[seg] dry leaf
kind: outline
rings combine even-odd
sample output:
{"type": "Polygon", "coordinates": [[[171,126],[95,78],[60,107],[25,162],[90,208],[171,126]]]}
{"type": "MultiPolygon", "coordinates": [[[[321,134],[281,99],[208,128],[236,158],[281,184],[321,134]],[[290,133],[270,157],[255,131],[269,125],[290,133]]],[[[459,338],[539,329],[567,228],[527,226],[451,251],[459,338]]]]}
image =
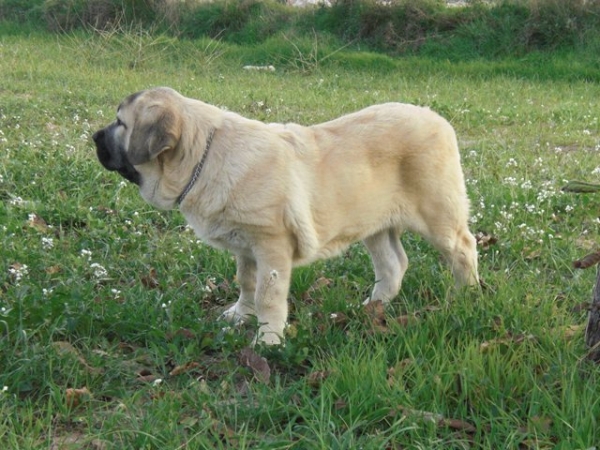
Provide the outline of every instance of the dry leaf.
{"type": "Polygon", "coordinates": [[[334,409],[337,410],[343,409],[347,407],[347,402],[344,400],[340,398],[341,399],[337,399],[334,403],[334,409]]]}
{"type": "Polygon", "coordinates": [[[325,277],[321,276],[310,286],[306,292],[308,294],[309,294],[318,290],[322,288],[330,286],[332,284],[332,280],[325,277]]]}
{"type": "Polygon", "coordinates": [[[475,426],[468,422],[458,419],[451,419],[443,418],[438,424],[442,426],[446,426],[457,431],[461,431],[472,434],[476,433],[477,429],[475,426]]]}
{"type": "Polygon", "coordinates": [[[438,426],[444,426],[456,430],[474,434],[477,430],[475,426],[468,422],[459,419],[447,418],[442,415],[441,414],[401,407],[400,409],[403,415],[407,417],[416,418],[434,423],[438,426]]]}
{"type": "Polygon", "coordinates": [[[577,325],[570,325],[562,327],[559,330],[563,337],[567,340],[569,340],[577,336],[581,335],[582,331],[585,329],[585,325],[581,324],[577,325]]]}
{"type": "Polygon", "coordinates": [[[210,276],[205,282],[206,286],[210,289],[210,292],[214,292],[218,287],[211,279],[210,276]]]}
{"type": "Polygon", "coordinates": [[[86,386],[79,389],[72,388],[66,389],[65,394],[65,401],[68,407],[75,407],[79,405],[83,402],[91,400],[91,393],[86,386]]]}
{"type": "Polygon", "coordinates": [[[528,426],[529,430],[534,430],[538,433],[549,433],[552,429],[553,421],[551,418],[545,417],[535,416],[530,418],[528,426]]]}
{"type": "Polygon", "coordinates": [[[192,371],[192,370],[200,368],[201,366],[200,364],[194,361],[187,363],[183,365],[176,366],[169,374],[171,376],[176,376],[192,371]]]}
{"type": "Polygon", "coordinates": [[[322,371],[318,371],[312,372],[306,377],[308,385],[313,388],[318,388],[322,385],[323,381],[327,379],[331,374],[332,372],[328,370],[324,370],[322,371]]]}
{"type": "Polygon", "coordinates": [[[598,242],[597,240],[588,238],[584,236],[579,236],[575,241],[575,246],[583,250],[590,251],[596,250],[598,254],[599,252],[600,254],[600,250],[598,250],[598,242]]]}
{"type": "Polygon", "coordinates": [[[332,284],[332,280],[325,277],[321,276],[304,292],[302,294],[302,298],[304,302],[308,302],[312,300],[312,294],[319,290],[323,288],[328,287],[332,284]]]}
{"type": "Polygon", "coordinates": [[[137,382],[144,383],[153,383],[161,378],[160,377],[160,376],[153,374],[147,374],[143,375],[139,375],[136,379],[137,382]]]}
{"type": "Polygon", "coordinates": [[[482,231],[475,233],[476,242],[478,247],[480,247],[485,250],[489,248],[490,246],[495,245],[498,241],[498,239],[492,235],[482,231]]]}
{"type": "Polygon", "coordinates": [[[101,206],[97,208],[98,213],[99,212],[102,212],[108,215],[113,215],[117,214],[116,210],[107,207],[101,206]]]}
{"type": "Polygon", "coordinates": [[[593,304],[590,302],[582,302],[575,305],[571,308],[571,312],[575,314],[579,314],[583,312],[588,312],[593,304]]]}
{"type": "Polygon", "coordinates": [[[57,341],[52,343],[52,347],[60,354],[64,356],[71,356],[77,359],[81,365],[83,365],[87,371],[93,374],[97,374],[102,372],[101,369],[91,367],[76,348],[70,343],[65,341],[57,341]]]}
{"type": "Polygon", "coordinates": [[[579,269],[585,269],[590,267],[596,264],[600,263],[600,250],[596,252],[591,254],[590,254],[579,260],[573,261],[573,267],[579,269]]]}
{"type": "Polygon", "coordinates": [[[60,266],[58,265],[52,265],[54,266],[47,267],[45,270],[46,273],[50,275],[53,275],[58,273],[62,270],[60,266]]]}
{"type": "Polygon", "coordinates": [[[524,256],[523,256],[526,261],[530,261],[541,258],[542,253],[541,249],[532,250],[528,248],[524,250],[524,256]]]}
{"type": "Polygon", "coordinates": [[[14,271],[19,271],[23,269],[24,265],[18,262],[14,262],[10,266],[9,265],[10,269],[16,270],[14,271]]]}
{"type": "Polygon", "coordinates": [[[403,327],[408,327],[406,326],[417,324],[418,320],[416,316],[412,314],[407,314],[409,315],[403,315],[396,318],[396,322],[403,327]]]}
{"type": "Polygon", "coordinates": [[[45,220],[36,214],[34,213],[33,213],[29,215],[29,219],[27,223],[30,227],[40,232],[45,233],[47,232],[49,228],[48,225],[45,220]]]}
{"type": "Polygon", "coordinates": [[[260,381],[268,385],[270,378],[271,370],[266,359],[257,354],[253,349],[248,347],[243,349],[240,353],[239,358],[240,364],[251,369],[255,377],[260,381]]]}
{"type": "Polygon", "coordinates": [[[341,313],[331,313],[329,317],[330,317],[335,325],[343,327],[349,322],[349,318],[346,314],[339,312],[341,313]]]}
{"type": "Polygon", "coordinates": [[[90,439],[89,435],[76,431],[70,431],[66,434],[54,433],[53,435],[49,436],[50,440],[49,450],[68,450],[75,449],[98,450],[105,450],[109,448],[107,442],[99,439],[90,439]]]}
{"type": "Polygon", "coordinates": [[[155,289],[159,287],[159,284],[156,270],[153,268],[151,268],[149,273],[141,278],[142,285],[147,288],[150,289],[155,289]]]}
{"type": "Polygon", "coordinates": [[[372,301],[365,305],[364,310],[368,315],[375,330],[379,331],[384,333],[389,331],[385,314],[385,306],[381,300],[375,300],[377,301],[372,301]]]}
{"type": "Polygon", "coordinates": [[[410,365],[414,363],[414,360],[410,359],[411,358],[406,358],[396,363],[395,366],[389,367],[387,370],[387,382],[389,386],[394,386],[399,383],[403,383],[402,377],[406,370],[410,365]]]}
{"type": "Polygon", "coordinates": [[[170,341],[177,337],[190,340],[196,338],[196,334],[192,331],[188,329],[184,328],[179,329],[173,333],[167,333],[166,338],[169,342],[170,341]]]}
{"type": "Polygon", "coordinates": [[[484,352],[502,346],[507,346],[512,345],[524,343],[523,342],[537,339],[531,334],[526,335],[524,334],[518,334],[513,336],[509,333],[506,337],[501,338],[497,338],[484,342],[480,344],[480,351],[484,352]]]}

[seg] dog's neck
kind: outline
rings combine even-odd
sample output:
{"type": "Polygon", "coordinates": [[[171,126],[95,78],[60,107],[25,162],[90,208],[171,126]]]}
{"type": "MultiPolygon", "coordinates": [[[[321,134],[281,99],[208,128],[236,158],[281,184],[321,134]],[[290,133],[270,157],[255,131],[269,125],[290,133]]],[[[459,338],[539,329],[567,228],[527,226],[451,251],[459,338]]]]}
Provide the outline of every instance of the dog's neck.
{"type": "Polygon", "coordinates": [[[204,153],[200,161],[195,166],[191,177],[187,184],[181,193],[176,200],[176,204],[179,206],[193,187],[198,179],[204,165],[211,145],[216,129],[213,128],[210,133],[207,139],[204,153]]]}

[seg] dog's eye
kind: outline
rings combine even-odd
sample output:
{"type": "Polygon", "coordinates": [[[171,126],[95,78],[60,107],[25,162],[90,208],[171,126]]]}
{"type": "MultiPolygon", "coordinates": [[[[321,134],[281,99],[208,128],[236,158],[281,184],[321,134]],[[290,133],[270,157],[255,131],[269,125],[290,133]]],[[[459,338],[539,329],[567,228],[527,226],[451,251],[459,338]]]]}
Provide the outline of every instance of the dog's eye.
{"type": "Polygon", "coordinates": [[[117,126],[122,126],[126,128],[125,124],[120,120],[122,119],[117,118],[116,123],[117,126]]]}

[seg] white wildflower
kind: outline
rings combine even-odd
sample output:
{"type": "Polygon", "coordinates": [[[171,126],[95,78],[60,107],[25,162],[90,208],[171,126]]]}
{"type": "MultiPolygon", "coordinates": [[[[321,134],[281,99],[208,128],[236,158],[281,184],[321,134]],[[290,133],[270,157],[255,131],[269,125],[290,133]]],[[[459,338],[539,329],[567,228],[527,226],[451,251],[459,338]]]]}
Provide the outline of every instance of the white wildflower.
{"type": "Polygon", "coordinates": [[[21,281],[22,279],[28,275],[29,271],[28,266],[24,264],[15,263],[9,267],[9,273],[17,286],[21,281]]]}
{"type": "Polygon", "coordinates": [[[26,202],[19,196],[17,196],[10,199],[9,204],[13,206],[21,206],[26,202]]]}
{"type": "Polygon", "coordinates": [[[532,188],[532,184],[530,180],[526,180],[521,184],[521,188],[525,190],[527,190],[532,188]]]}
{"type": "Polygon", "coordinates": [[[94,276],[97,278],[103,278],[107,276],[108,274],[107,270],[104,267],[97,263],[93,263],[89,266],[94,270],[94,276]]]}
{"type": "Polygon", "coordinates": [[[53,248],[54,247],[54,243],[53,238],[43,237],[42,238],[42,248],[46,250],[49,250],[53,248]]]}

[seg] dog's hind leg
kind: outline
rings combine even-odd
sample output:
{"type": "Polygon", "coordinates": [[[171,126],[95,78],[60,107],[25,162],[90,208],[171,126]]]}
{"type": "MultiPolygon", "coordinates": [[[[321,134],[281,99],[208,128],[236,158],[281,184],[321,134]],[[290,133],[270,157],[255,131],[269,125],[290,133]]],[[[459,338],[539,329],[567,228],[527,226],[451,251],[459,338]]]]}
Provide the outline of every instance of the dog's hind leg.
{"type": "Polygon", "coordinates": [[[366,300],[365,303],[376,300],[380,300],[387,303],[397,295],[400,289],[403,277],[408,267],[408,258],[400,241],[401,232],[397,229],[393,228],[389,228],[381,231],[365,239],[364,243],[370,253],[375,273],[375,285],[371,297],[366,300]]]}

